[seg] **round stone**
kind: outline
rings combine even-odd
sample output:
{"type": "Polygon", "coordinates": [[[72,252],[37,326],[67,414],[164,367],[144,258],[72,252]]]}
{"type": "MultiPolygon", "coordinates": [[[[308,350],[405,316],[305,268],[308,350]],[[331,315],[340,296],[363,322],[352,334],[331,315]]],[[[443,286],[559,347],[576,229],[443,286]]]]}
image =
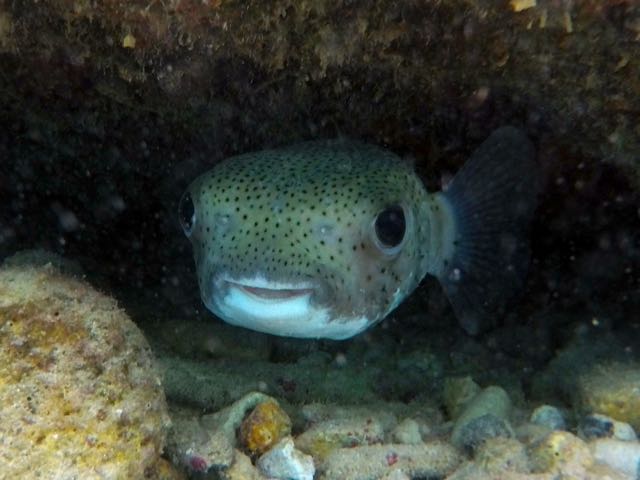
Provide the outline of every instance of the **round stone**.
{"type": "Polygon", "coordinates": [[[141,332],[111,298],[98,292],[86,283],[63,275],[50,265],[42,268],[12,266],[0,269],[0,403],[3,407],[0,425],[0,470],[5,478],[51,478],[52,472],[65,472],[60,478],[100,478],[104,479],[145,478],[162,468],[161,454],[169,421],[164,395],[149,347],[141,332]]]}

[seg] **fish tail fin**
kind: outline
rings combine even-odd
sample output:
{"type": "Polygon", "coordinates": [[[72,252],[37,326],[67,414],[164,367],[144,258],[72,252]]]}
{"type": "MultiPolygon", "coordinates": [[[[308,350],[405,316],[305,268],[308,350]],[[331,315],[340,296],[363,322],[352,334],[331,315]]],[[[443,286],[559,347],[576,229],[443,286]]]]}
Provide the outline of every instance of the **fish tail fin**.
{"type": "Polygon", "coordinates": [[[449,244],[444,246],[450,253],[449,260],[444,262],[437,275],[463,328],[470,334],[474,335],[495,325],[497,317],[503,314],[506,304],[524,285],[530,258],[528,235],[540,188],[540,171],[535,159],[535,149],[525,134],[513,127],[506,126],[498,129],[480,146],[453,179],[446,191],[437,195],[450,213],[449,244]]]}

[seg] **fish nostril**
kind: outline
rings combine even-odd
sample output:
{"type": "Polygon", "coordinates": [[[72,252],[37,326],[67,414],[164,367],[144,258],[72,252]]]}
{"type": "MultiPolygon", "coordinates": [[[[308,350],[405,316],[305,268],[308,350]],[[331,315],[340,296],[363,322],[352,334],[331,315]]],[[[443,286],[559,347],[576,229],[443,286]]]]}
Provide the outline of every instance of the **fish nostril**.
{"type": "Polygon", "coordinates": [[[223,227],[229,224],[230,220],[230,216],[226,214],[217,214],[215,218],[216,223],[223,227]]]}
{"type": "Polygon", "coordinates": [[[328,241],[332,240],[335,235],[335,231],[334,226],[328,223],[324,222],[323,223],[317,224],[313,226],[313,233],[316,238],[321,240],[328,241]]]}
{"type": "Polygon", "coordinates": [[[225,213],[216,213],[213,218],[216,232],[222,234],[227,233],[232,227],[234,223],[232,215],[225,213]]]}

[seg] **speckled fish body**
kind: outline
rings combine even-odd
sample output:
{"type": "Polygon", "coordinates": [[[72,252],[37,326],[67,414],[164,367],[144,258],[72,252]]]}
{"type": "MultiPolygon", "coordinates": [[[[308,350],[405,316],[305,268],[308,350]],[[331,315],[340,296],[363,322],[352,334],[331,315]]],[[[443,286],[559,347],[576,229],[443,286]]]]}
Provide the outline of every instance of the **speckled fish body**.
{"type": "MultiPolygon", "coordinates": [[[[472,211],[464,205],[463,216],[456,215],[455,208],[466,200],[457,198],[458,192],[429,194],[413,170],[393,153],[371,145],[343,140],[308,142],[288,147],[240,155],[221,162],[190,185],[181,202],[180,213],[184,230],[192,242],[202,300],[212,312],[231,324],[282,336],[341,339],[353,336],[384,318],[415,288],[428,272],[440,278],[458,314],[466,315],[467,330],[473,333],[477,330],[485,306],[456,305],[456,297],[467,295],[466,278],[476,267],[460,238],[468,224],[464,217],[472,211]]],[[[531,157],[530,144],[520,132],[513,138],[525,146],[507,145],[531,157]]],[[[463,178],[462,186],[472,194],[478,189],[463,178]]],[[[527,201],[522,215],[530,216],[531,202],[527,201]]],[[[509,255],[522,258],[523,252],[517,249],[509,255]]],[[[505,225],[507,233],[515,228],[511,225],[505,225]]]]}

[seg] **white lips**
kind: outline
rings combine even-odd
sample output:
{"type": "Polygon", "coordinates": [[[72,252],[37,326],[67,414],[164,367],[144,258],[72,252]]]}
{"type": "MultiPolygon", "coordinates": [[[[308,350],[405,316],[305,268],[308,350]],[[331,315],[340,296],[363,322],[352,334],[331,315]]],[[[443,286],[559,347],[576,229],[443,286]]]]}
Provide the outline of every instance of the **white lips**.
{"type": "Polygon", "coordinates": [[[296,285],[262,282],[231,281],[227,280],[228,292],[222,300],[226,308],[235,311],[234,315],[252,322],[260,321],[269,321],[271,326],[278,322],[285,323],[288,319],[305,317],[310,311],[310,299],[313,289],[307,284],[296,285]]]}
{"type": "Polygon", "coordinates": [[[367,318],[341,319],[334,319],[327,308],[314,305],[311,301],[315,288],[310,282],[288,283],[271,282],[262,277],[234,279],[223,278],[221,283],[229,288],[215,291],[207,305],[210,309],[228,323],[242,327],[276,335],[303,338],[324,338],[343,339],[354,335],[365,328],[369,323],[367,318]]]}

